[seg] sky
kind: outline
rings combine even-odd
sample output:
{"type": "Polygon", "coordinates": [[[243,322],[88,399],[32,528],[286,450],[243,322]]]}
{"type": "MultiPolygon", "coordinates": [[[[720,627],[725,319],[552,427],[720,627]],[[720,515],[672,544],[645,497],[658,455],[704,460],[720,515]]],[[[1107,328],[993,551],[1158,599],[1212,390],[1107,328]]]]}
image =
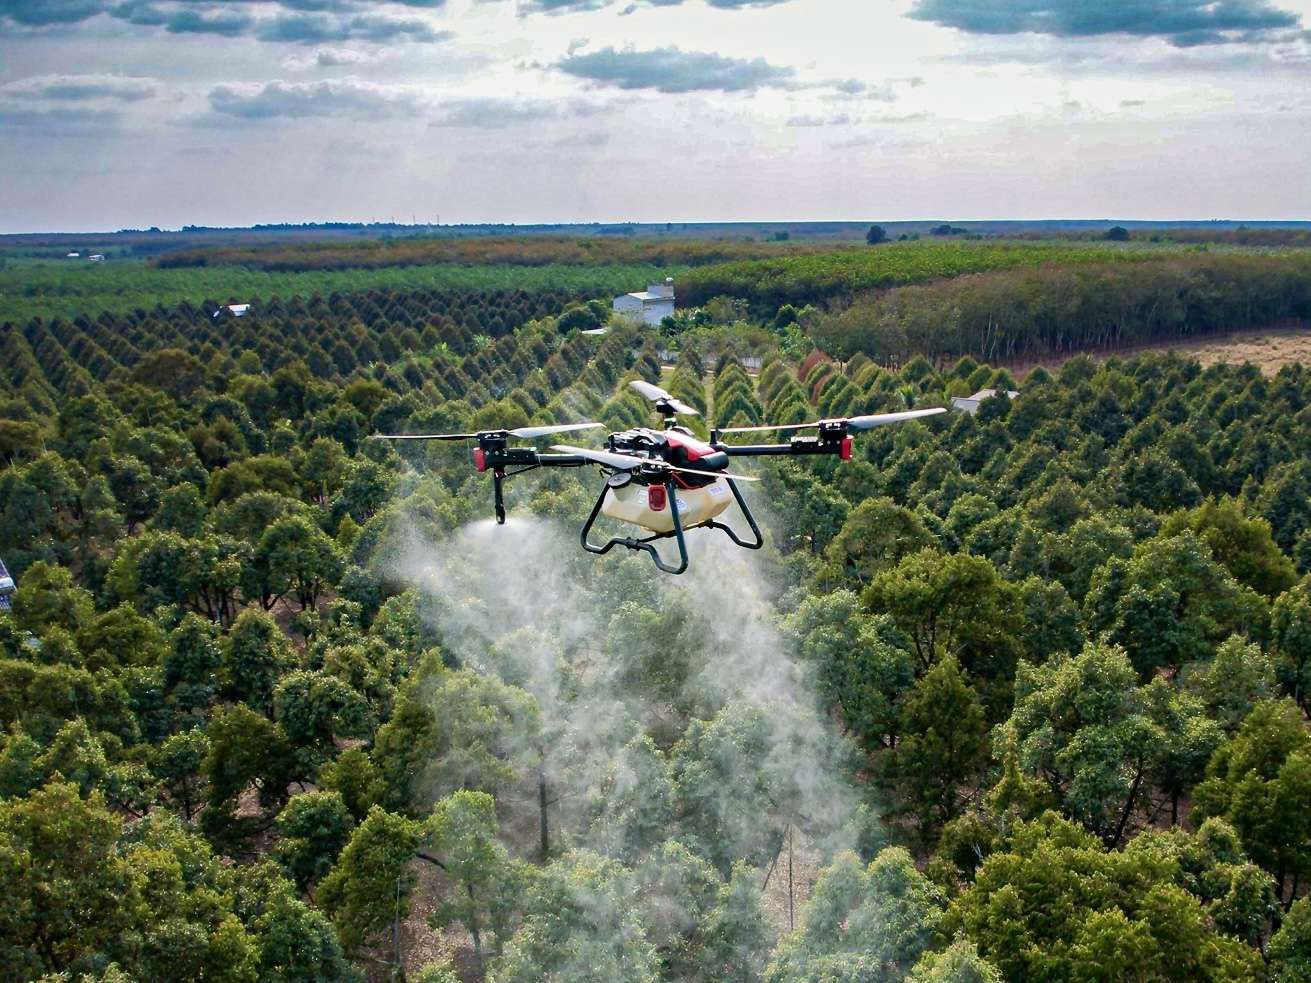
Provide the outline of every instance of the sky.
{"type": "Polygon", "coordinates": [[[319,221],[516,222],[1114,218],[1139,219],[1311,219],[1311,0],[0,0],[0,231],[64,231],[319,221]]]}

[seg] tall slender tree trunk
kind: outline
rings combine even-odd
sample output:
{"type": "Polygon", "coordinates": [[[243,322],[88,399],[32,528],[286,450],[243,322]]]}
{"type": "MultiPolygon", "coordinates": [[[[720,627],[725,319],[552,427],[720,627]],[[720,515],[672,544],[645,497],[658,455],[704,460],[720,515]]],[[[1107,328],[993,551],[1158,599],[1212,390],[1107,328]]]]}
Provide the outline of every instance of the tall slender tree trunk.
{"type": "Polygon", "coordinates": [[[548,860],[550,847],[549,838],[547,784],[543,766],[539,766],[538,779],[539,825],[539,845],[542,862],[548,860]]]}

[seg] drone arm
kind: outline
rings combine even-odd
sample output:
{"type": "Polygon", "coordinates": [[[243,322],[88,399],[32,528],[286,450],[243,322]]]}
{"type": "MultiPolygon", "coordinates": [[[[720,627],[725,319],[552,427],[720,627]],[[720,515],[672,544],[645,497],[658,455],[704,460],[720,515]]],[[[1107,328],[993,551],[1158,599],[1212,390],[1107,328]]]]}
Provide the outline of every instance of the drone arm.
{"type": "Polygon", "coordinates": [[[843,441],[826,441],[812,437],[802,437],[785,444],[732,445],[716,442],[711,445],[717,451],[722,451],[730,457],[790,456],[805,455],[841,455],[843,451],[843,441]]]}
{"type": "Polygon", "coordinates": [[[594,463],[579,455],[567,454],[536,454],[536,466],[549,467],[582,467],[594,463]]]}
{"type": "Polygon", "coordinates": [[[541,454],[529,448],[508,448],[488,451],[485,455],[483,466],[485,470],[503,470],[511,467],[521,469],[510,474],[515,474],[538,467],[585,467],[590,461],[578,455],[566,454],[541,454]]]}

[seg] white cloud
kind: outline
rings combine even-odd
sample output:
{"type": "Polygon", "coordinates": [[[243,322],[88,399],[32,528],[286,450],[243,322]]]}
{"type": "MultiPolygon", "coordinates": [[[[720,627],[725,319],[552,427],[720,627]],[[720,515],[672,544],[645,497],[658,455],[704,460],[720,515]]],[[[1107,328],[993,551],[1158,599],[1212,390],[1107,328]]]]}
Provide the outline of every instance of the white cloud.
{"type": "Polygon", "coordinates": [[[37,100],[65,103],[98,101],[135,102],[150,98],[158,94],[160,82],[156,79],[105,74],[87,74],[83,75],[46,75],[27,78],[0,86],[0,99],[37,100]]]}
{"type": "Polygon", "coordinates": [[[362,121],[418,116],[427,109],[428,101],[420,92],[409,86],[381,84],[352,78],[314,82],[289,82],[277,80],[262,84],[223,84],[212,89],[208,97],[213,113],[250,120],[263,120],[279,118],[294,119],[317,117],[339,117],[362,121]]]}

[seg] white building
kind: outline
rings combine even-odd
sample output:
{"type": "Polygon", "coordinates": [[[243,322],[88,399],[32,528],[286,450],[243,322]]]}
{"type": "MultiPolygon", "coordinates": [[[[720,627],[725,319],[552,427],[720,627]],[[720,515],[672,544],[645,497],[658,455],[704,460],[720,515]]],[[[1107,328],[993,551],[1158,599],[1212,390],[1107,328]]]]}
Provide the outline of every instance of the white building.
{"type": "Polygon", "coordinates": [[[614,299],[613,308],[618,313],[640,320],[649,325],[659,325],[664,318],[673,315],[675,310],[674,283],[672,278],[668,278],[662,283],[649,285],[646,291],[627,294],[614,299]]]}
{"type": "MultiPolygon", "coordinates": [[[[970,397],[953,397],[951,402],[954,409],[973,415],[977,412],[980,404],[986,399],[998,395],[1000,391],[989,388],[980,390],[970,397]]],[[[1019,395],[1018,391],[1008,391],[1004,393],[1008,399],[1013,400],[1019,395]]]]}
{"type": "Polygon", "coordinates": [[[251,304],[235,304],[222,307],[215,311],[213,317],[216,318],[225,311],[234,317],[242,317],[248,314],[251,308],[251,304]]]}
{"type": "Polygon", "coordinates": [[[104,262],[106,257],[102,254],[94,254],[89,257],[89,262],[104,262]]]}

